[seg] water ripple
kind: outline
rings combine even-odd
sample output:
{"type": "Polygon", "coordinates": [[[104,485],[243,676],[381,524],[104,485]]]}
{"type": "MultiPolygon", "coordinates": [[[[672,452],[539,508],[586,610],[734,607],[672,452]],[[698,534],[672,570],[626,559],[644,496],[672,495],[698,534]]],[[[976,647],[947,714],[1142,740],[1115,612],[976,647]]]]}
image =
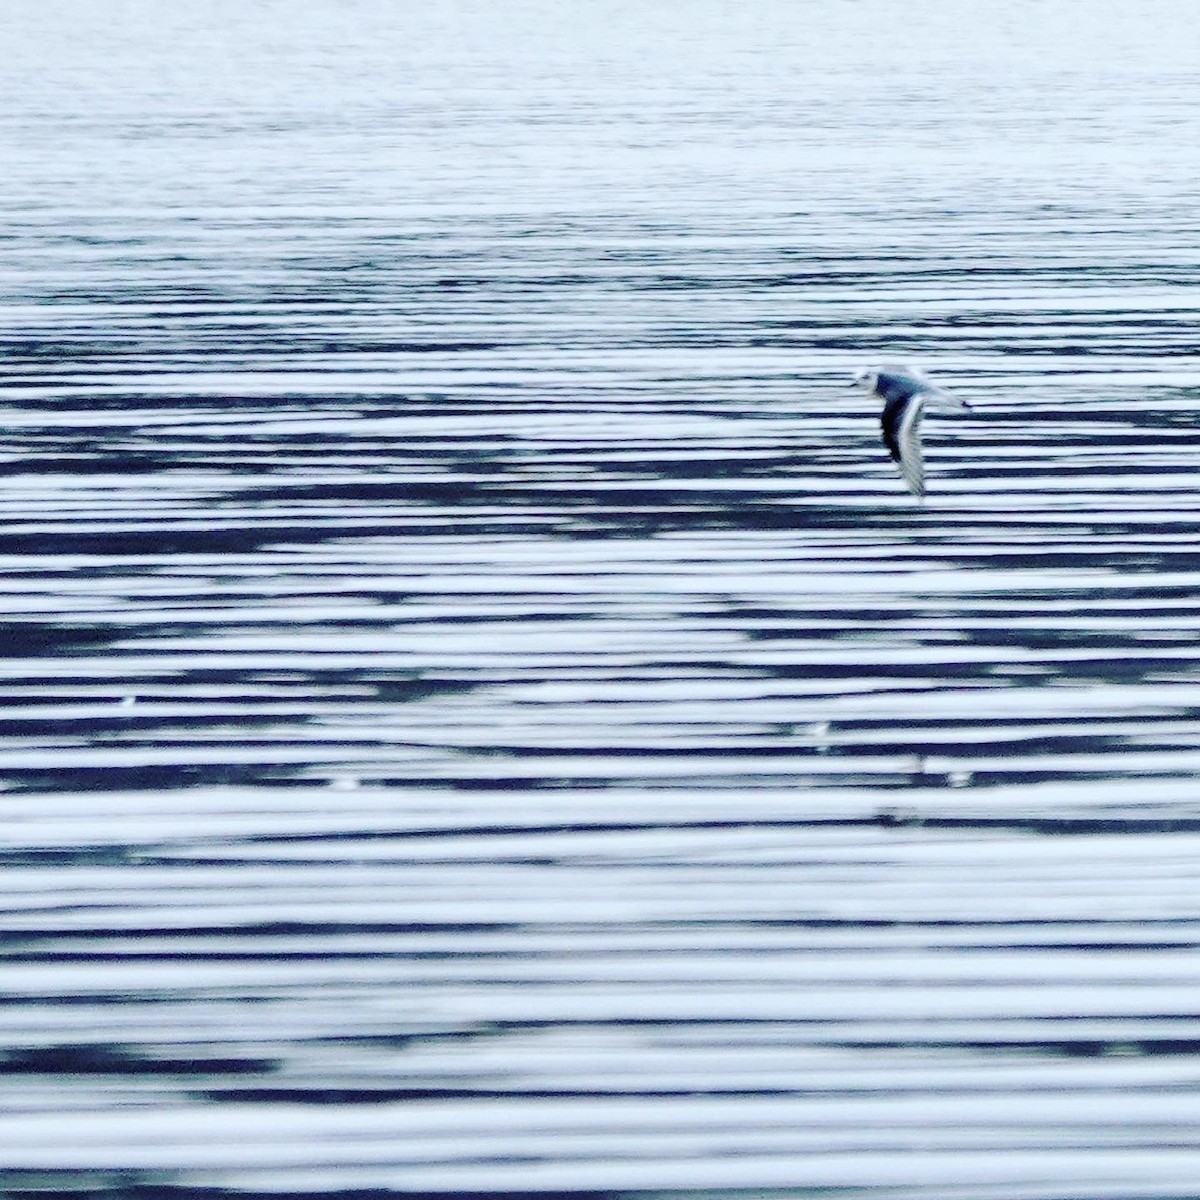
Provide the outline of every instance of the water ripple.
{"type": "Polygon", "coordinates": [[[1197,1147],[1200,601],[1191,10],[1168,0],[1145,16],[1089,1],[1087,21],[1029,0],[962,20],[942,2],[898,14],[878,0],[817,13],[781,5],[560,9],[545,5],[352,6],[132,6],[117,20],[75,0],[52,0],[12,21],[1,223],[0,661],[1,1185],[13,1194],[179,1197],[309,1195],[815,1196],[1053,1200],[1194,1195],[1197,1147]],[[927,419],[928,501],[912,501],[880,445],[877,411],[845,382],[874,359],[917,361],[976,405],[970,417],[927,419]]]}

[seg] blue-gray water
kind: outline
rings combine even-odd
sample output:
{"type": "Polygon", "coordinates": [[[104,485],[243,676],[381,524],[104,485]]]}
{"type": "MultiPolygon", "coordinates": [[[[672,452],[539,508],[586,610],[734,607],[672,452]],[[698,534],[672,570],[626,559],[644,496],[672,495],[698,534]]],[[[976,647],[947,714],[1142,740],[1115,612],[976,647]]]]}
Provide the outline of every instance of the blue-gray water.
{"type": "Polygon", "coordinates": [[[47,0],[6,5],[0,156],[0,649],[0,1182],[8,1193],[121,1197],[546,1193],[587,1197],[837,1195],[855,1200],[1181,1200],[1200,1191],[1200,470],[1196,196],[1200,30],[1185,0],[1126,5],[1093,0],[597,3],[47,0]],[[927,420],[928,502],[914,503],[880,447],[875,406],[845,382],[878,360],[914,361],[978,405],[971,416],[927,420]]]}

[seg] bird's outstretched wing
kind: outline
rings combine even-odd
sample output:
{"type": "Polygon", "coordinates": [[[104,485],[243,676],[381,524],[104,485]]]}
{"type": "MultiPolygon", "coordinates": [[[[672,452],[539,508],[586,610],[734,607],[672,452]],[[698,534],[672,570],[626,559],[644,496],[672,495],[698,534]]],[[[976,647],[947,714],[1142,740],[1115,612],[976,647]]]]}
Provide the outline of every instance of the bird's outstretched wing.
{"type": "Polygon", "coordinates": [[[911,397],[902,407],[894,430],[895,448],[892,453],[906,484],[912,493],[922,499],[925,495],[924,468],[921,440],[921,424],[924,413],[924,395],[918,394],[911,397]]]}
{"type": "Polygon", "coordinates": [[[904,391],[886,403],[880,418],[883,442],[899,469],[909,489],[920,498],[924,496],[924,471],[921,441],[921,425],[925,404],[925,393],[904,391]]]}

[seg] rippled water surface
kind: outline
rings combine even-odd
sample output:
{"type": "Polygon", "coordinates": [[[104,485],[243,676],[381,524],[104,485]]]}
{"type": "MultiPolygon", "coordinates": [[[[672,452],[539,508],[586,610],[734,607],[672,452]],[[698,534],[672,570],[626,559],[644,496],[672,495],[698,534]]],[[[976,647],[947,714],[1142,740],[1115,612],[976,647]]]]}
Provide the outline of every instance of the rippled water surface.
{"type": "Polygon", "coordinates": [[[1196,196],[1199,27],[1185,2],[848,3],[441,2],[10,4],[0,131],[0,597],[0,1055],[0,1180],[7,1193],[147,1197],[323,1195],[828,1196],[963,1200],[1185,1200],[1200,1187],[1200,467],[1196,196]],[[875,405],[845,381],[875,361],[913,361],[976,404],[970,415],[927,419],[928,501],[911,499],[880,445],[875,405]]]}

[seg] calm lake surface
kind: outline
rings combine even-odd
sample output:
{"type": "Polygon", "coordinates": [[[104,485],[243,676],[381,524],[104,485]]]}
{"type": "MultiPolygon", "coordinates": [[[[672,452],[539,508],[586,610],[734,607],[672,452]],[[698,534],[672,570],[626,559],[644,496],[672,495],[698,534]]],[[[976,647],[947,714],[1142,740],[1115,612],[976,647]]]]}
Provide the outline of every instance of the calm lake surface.
{"type": "Polygon", "coordinates": [[[1200,208],[1200,25],[1186,0],[1127,5],[1092,0],[596,3],[43,0],[6,6],[0,136],[0,855],[0,1184],[6,1196],[197,1197],[452,1195],[843,1197],[849,1200],[1184,1200],[1200,1194],[1200,208]],[[930,498],[916,504],[882,451],[875,403],[844,385],[854,370],[883,360],[918,363],[977,409],[925,423],[930,498]]]}

